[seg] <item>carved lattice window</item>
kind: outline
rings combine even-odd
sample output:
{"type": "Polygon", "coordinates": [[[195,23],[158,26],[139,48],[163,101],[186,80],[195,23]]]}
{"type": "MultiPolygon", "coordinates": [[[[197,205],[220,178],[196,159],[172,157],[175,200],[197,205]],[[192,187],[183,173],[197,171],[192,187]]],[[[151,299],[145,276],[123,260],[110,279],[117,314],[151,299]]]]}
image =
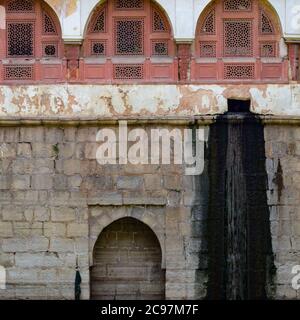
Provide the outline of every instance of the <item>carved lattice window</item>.
{"type": "Polygon", "coordinates": [[[115,65],[114,68],[114,79],[121,80],[141,79],[143,79],[144,75],[144,69],[143,65],[115,65]]]}
{"type": "Polygon", "coordinates": [[[58,48],[57,43],[44,43],[43,46],[43,56],[46,57],[57,57],[58,53],[58,48]]]}
{"type": "MultiPolygon", "coordinates": [[[[279,42],[281,38],[279,27],[279,22],[275,22],[277,16],[272,14],[271,8],[267,5],[265,0],[215,0],[209,5],[200,18],[197,28],[196,43],[198,44],[195,48],[195,64],[192,68],[191,73],[195,80],[222,80],[226,79],[231,80],[266,80],[266,76],[274,66],[270,63],[275,63],[273,58],[278,58],[278,65],[280,64],[279,47],[279,42]]],[[[284,73],[283,66],[285,62],[282,58],[282,73],[277,72],[279,81],[284,73]]],[[[279,67],[276,65],[275,74],[279,67]]]]}
{"type": "Polygon", "coordinates": [[[168,54],[168,41],[166,40],[156,40],[152,41],[152,55],[157,56],[167,56],[168,54]]]}
{"type": "Polygon", "coordinates": [[[10,13],[14,13],[14,12],[18,13],[27,12],[33,12],[34,10],[34,1],[32,0],[11,0],[13,1],[9,1],[7,5],[7,11],[10,13]]]}
{"type": "Polygon", "coordinates": [[[105,32],[106,30],[106,11],[105,9],[100,12],[100,13],[97,17],[94,23],[92,30],[92,32],[98,33],[105,32]]]}
{"type": "Polygon", "coordinates": [[[253,54],[252,43],[253,39],[252,34],[252,21],[232,20],[224,22],[224,54],[227,56],[250,56],[253,54]]]}
{"type": "Polygon", "coordinates": [[[203,57],[209,58],[216,57],[216,43],[214,42],[201,42],[200,45],[200,56],[203,57]]]}
{"type": "Polygon", "coordinates": [[[106,41],[102,41],[98,40],[100,41],[92,41],[91,44],[91,49],[92,55],[102,56],[106,54],[106,41]]]}
{"type": "Polygon", "coordinates": [[[214,34],[215,32],[215,10],[211,10],[211,11],[207,16],[203,24],[202,25],[201,29],[201,33],[208,34],[214,34]]]}
{"type": "Polygon", "coordinates": [[[123,19],[119,20],[116,20],[115,25],[115,37],[116,41],[115,48],[115,53],[118,55],[142,55],[144,52],[144,21],[141,19],[123,19]]]}
{"type": "Polygon", "coordinates": [[[8,56],[17,56],[21,57],[32,56],[34,55],[34,24],[29,22],[27,23],[14,22],[12,23],[8,23],[7,28],[7,52],[8,56]]]}
{"type": "Polygon", "coordinates": [[[56,34],[56,28],[54,23],[51,17],[45,12],[43,12],[43,32],[46,34],[56,34]]]}
{"type": "Polygon", "coordinates": [[[261,13],[260,30],[262,34],[273,34],[274,30],[271,22],[267,15],[262,11],[261,13]]]}
{"type": "Polygon", "coordinates": [[[225,65],[224,68],[224,78],[227,79],[246,79],[244,80],[250,79],[254,79],[255,73],[255,66],[251,64],[252,65],[242,65],[233,64],[229,65],[225,65]]]}
{"type": "Polygon", "coordinates": [[[144,0],[115,0],[115,8],[118,10],[138,9],[143,9],[144,5],[144,0]]]}
{"type": "Polygon", "coordinates": [[[252,0],[225,0],[224,3],[224,11],[250,11],[252,7],[252,0]]]}
{"type": "Polygon", "coordinates": [[[60,65],[61,61],[58,60],[61,54],[61,42],[59,23],[50,7],[44,1],[30,0],[13,0],[11,1],[4,1],[6,9],[6,27],[4,31],[2,40],[4,51],[0,52],[3,63],[3,67],[2,80],[15,81],[29,80],[34,81],[42,81],[50,75],[51,79],[57,79],[61,77],[62,69],[60,65]]]}
{"type": "Polygon", "coordinates": [[[153,32],[163,32],[167,31],[167,27],[166,27],[164,19],[161,15],[157,10],[153,9],[152,20],[152,28],[153,32]]]}
{"type": "Polygon", "coordinates": [[[4,79],[7,80],[32,80],[33,78],[33,66],[19,65],[8,65],[4,66],[4,79]]]}
{"type": "Polygon", "coordinates": [[[99,81],[108,80],[110,74],[114,80],[146,80],[155,79],[155,81],[165,78],[176,77],[176,72],[172,72],[174,66],[171,59],[165,59],[165,57],[172,57],[175,52],[175,46],[172,40],[171,28],[164,14],[156,4],[150,0],[114,0],[110,1],[106,1],[98,7],[91,19],[91,24],[87,27],[88,32],[85,38],[83,48],[85,57],[94,57],[90,61],[86,60],[89,64],[102,65],[94,69],[90,68],[86,75],[88,77],[92,76],[93,79],[97,79],[97,72],[99,72],[99,81]]]}
{"type": "Polygon", "coordinates": [[[275,57],[276,55],[276,43],[274,42],[268,42],[266,43],[261,43],[260,48],[260,53],[261,57],[275,57]]]}

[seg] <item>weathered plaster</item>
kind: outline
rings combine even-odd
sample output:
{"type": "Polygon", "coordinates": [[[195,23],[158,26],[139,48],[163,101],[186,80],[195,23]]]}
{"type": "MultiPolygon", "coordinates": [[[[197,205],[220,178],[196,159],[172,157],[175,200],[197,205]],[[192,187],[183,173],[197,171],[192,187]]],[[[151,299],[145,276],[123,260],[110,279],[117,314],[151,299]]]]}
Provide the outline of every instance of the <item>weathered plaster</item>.
{"type": "Polygon", "coordinates": [[[53,86],[49,85],[31,86],[0,86],[0,116],[4,119],[8,117],[46,117],[50,116],[63,117],[127,117],[157,117],[172,116],[177,117],[203,115],[213,115],[226,112],[227,108],[227,99],[252,99],[252,110],[258,114],[280,116],[300,116],[300,85],[181,85],[62,85],[53,86]]]}
{"type": "MultiPolygon", "coordinates": [[[[165,12],[168,17],[174,33],[174,36],[177,41],[193,41],[198,20],[201,14],[206,7],[212,0],[155,0],[165,12]]],[[[54,9],[60,19],[63,32],[63,38],[67,41],[81,41],[84,37],[84,33],[93,9],[102,1],[96,0],[44,0],[54,9]]],[[[296,40],[300,40],[300,8],[297,0],[267,0],[277,14],[283,30],[284,37],[296,40]]]]}

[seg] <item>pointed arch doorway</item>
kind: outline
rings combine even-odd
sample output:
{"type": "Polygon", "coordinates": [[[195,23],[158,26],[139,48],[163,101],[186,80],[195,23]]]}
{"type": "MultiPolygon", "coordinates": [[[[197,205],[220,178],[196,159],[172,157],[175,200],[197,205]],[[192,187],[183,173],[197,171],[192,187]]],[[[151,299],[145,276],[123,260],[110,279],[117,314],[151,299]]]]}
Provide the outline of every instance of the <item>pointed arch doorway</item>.
{"type": "Polygon", "coordinates": [[[163,300],[165,297],[165,272],[162,268],[162,251],[158,239],[152,230],[145,224],[133,218],[124,218],[114,222],[102,231],[95,245],[93,255],[94,263],[91,272],[91,299],[96,300],[163,300]]]}

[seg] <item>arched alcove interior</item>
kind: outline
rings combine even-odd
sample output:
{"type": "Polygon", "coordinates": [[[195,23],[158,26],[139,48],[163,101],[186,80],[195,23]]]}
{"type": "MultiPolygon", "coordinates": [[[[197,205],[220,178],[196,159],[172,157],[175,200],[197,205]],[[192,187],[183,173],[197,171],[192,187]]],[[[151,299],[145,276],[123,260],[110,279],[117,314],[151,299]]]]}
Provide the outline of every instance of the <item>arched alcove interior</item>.
{"type": "Polygon", "coordinates": [[[165,295],[165,272],[161,269],[162,255],[162,251],[158,239],[152,230],[145,224],[133,218],[123,218],[112,223],[102,231],[95,245],[93,253],[93,266],[91,269],[91,298],[94,300],[104,300],[108,299],[117,300],[125,299],[134,300],[141,300],[164,299],[165,295]]]}

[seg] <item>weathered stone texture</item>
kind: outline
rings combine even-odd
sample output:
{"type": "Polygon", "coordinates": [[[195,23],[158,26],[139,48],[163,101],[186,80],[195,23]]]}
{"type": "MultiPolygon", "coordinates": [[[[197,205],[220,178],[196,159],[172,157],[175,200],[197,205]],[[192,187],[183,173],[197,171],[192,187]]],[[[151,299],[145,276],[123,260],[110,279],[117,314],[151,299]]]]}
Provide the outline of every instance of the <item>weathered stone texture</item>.
{"type": "Polygon", "coordinates": [[[300,131],[298,126],[269,125],[265,129],[266,151],[266,164],[268,175],[268,183],[269,187],[268,198],[270,209],[271,228],[273,243],[273,248],[275,255],[275,264],[277,269],[276,280],[276,298],[281,299],[294,299],[299,298],[299,293],[292,286],[292,279],[295,275],[292,274],[293,267],[300,264],[299,246],[300,234],[300,186],[297,179],[300,171],[300,157],[297,151],[300,143],[300,131]]]}
{"type": "MultiPolygon", "coordinates": [[[[135,218],[149,226],[158,238],[162,252],[162,267],[166,270],[165,293],[168,299],[204,298],[206,294],[207,270],[207,255],[204,244],[203,226],[205,221],[206,203],[208,187],[206,173],[199,178],[184,176],[184,166],[174,165],[98,165],[95,158],[97,128],[74,127],[58,128],[34,127],[0,128],[0,146],[4,146],[0,159],[0,264],[8,268],[8,290],[0,293],[0,298],[59,299],[73,299],[76,260],[81,268],[83,298],[89,298],[89,267],[93,265],[93,247],[103,229],[115,221],[125,217],[135,218]]],[[[268,198],[270,209],[272,235],[277,275],[276,281],[276,298],[297,298],[297,292],[291,288],[291,267],[300,264],[300,153],[299,149],[300,131],[296,126],[273,126],[266,126],[265,132],[268,181],[268,198]]],[[[125,291],[120,286],[120,296],[125,291]]]]}

